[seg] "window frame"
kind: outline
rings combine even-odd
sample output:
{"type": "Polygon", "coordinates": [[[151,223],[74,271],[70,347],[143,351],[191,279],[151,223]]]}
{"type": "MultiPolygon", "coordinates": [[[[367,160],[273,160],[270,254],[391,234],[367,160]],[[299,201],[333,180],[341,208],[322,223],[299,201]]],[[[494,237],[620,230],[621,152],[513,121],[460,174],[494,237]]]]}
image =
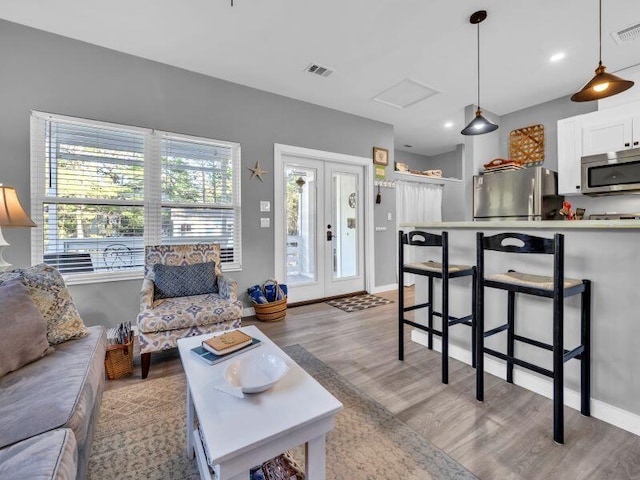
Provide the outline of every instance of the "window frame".
{"type": "MultiPolygon", "coordinates": [[[[109,205],[143,207],[144,230],[143,237],[144,245],[162,245],[162,207],[204,208],[234,210],[234,228],[237,232],[233,238],[235,262],[225,262],[223,268],[225,272],[242,270],[242,230],[241,187],[241,147],[238,143],[126,125],[36,111],[32,111],[30,121],[30,136],[31,152],[30,156],[31,216],[37,226],[31,230],[31,264],[42,263],[44,258],[44,203],[64,204],[109,205]],[[144,194],[142,200],[126,200],[57,197],[47,195],[45,167],[46,159],[42,144],[45,138],[45,124],[47,120],[122,131],[142,135],[144,139],[144,194]],[[213,203],[196,203],[163,201],[162,196],[162,142],[165,138],[230,148],[233,174],[232,191],[233,200],[231,205],[221,205],[213,203]]],[[[143,278],[144,267],[123,270],[77,273],[63,273],[66,283],[70,285],[140,279],[143,278]]]]}

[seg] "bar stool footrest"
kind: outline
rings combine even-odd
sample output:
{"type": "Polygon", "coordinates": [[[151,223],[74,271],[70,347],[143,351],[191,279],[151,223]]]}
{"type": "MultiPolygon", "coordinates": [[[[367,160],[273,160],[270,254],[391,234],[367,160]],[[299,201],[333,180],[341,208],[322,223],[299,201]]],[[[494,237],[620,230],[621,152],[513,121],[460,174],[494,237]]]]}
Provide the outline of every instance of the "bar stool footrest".
{"type": "Polygon", "coordinates": [[[585,346],[581,345],[577,347],[570,351],[565,350],[564,356],[563,357],[563,361],[566,362],[574,358],[581,359],[581,356],[584,351],[584,347],[585,346]]]}
{"type": "Polygon", "coordinates": [[[473,326],[471,322],[473,318],[473,314],[471,314],[464,317],[459,317],[461,318],[450,316],[449,315],[450,320],[449,321],[449,326],[451,326],[459,324],[464,324],[469,326],[473,326]]]}
{"type": "Polygon", "coordinates": [[[403,323],[407,324],[413,327],[424,331],[430,333],[434,334],[438,336],[442,336],[442,332],[429,327],[424,325],[419,324],[415,322],[405,319],[403,319],[403,323]]]}
{"type": "Polygon", "coordinates": [[[488,337],[501,332],[508,329],[508,324],[505,324],[490,330],[483,332],[483,336],[484,338],[488,338],[488,337]]]}
{"type": "Polygon", "coordinates": [[[553,372],[547,369],[538,366],[517,358],[508,356],[508,355],[502,353],[485,347],[483,351],[488,354],[509,362],[511,362],[517,365],[539,373],[548,377],[553,378],[553,372]]]}
{"type": "Polygon", "coordinates": [[[430,303],[428,301],[427,303],[412,305],[414,306],[405,307],[403,308],[403,312],[406,312],[416,310],[422,308],[424,308],[429,307],[430,303]]]}
{"type": "MultiPolygon", "coordinates": [[[[539,341],[518,335],[514,335],[514,340],[529,344],[549,351],[553,351],[553,346],[539,341]]],[[[582,344],[570,351],[566,349],[563,350],[564,358],[564,363],[573,358],[580,359],[584,350],[584,346],[582,344]]]]}

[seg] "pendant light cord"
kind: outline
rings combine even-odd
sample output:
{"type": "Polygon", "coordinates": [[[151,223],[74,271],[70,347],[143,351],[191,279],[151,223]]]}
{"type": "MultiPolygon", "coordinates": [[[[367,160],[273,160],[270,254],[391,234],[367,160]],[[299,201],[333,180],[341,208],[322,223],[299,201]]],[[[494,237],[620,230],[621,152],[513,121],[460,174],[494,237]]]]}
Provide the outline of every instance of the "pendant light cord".
{"type": "Polygon", "coordinates": [[[602,63],[602,0],[599,0],[599,65],[603,64],[602,63]]]}
{"type": "Polygon", "coordinates": [[[478,101],[477,108],[480,109],[480,23],[478,23],[477,26],[477,99],[478,101]]]}

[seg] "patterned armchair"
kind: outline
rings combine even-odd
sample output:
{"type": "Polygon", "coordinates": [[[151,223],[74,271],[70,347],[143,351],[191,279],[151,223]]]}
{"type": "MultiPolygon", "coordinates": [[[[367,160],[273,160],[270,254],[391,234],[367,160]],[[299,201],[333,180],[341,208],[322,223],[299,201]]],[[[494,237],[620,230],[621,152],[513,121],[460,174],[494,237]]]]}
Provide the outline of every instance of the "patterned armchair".
{"type": "Polygon", "coordinates": [[[220,246],[216,244],[176,245],[147,246],[145,250],[145,275],[140,296],[140,312],[137,317],[143,380],[148,375],[151,353],[177,347],[177,339],[185,337],[240,327],[243,305],[237,298],[237,282],[223,276],[220,267],[220,246]],[[218,293],[209,293],[198,295],[158,299],[154,282],[154,264],[174,266],[201,264],[206,262],[215,262],[215,272],[218,293]]]}

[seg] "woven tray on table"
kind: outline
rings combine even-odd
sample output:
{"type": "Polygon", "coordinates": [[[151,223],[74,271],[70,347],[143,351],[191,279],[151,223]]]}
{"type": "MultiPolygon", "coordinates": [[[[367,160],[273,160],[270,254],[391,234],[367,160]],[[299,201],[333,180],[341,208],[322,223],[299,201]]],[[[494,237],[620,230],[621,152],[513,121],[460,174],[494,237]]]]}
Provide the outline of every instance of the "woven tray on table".
{"type": "Polygon", "coordinates": [[[106,374],[108,379],[116,379],[131,375],[133,372],[133,341],[128,342],[130,343],[123,344],[108,345],[104,362],[106,374]]]}

